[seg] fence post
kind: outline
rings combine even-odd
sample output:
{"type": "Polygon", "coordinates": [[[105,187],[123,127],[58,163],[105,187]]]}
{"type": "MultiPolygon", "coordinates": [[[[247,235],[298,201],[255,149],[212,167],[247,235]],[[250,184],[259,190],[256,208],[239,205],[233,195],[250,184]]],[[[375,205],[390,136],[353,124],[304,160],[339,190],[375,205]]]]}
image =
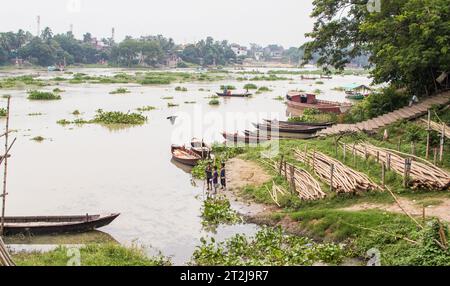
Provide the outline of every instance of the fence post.
{"type": "Polygon", "coordinates": [[[381,179],[383,188],[385,185],[385,175],[386,169],[384,161],[382,164],[382,172],[381,176],[382,177],[381,179]]]}
{"type": "Polygon", "coordinates": [[[334,164],[331,164],[330,167],[330,190],[332,193],[333,189],[333,185],[334,173],[334,164]]]}
{"type": "Polygon", "coordinates": [[[290,178],[291,184],[291,195],[292,195],[296,192],[295,177],[295,170],[293,165],[290,165],[290,172],[291,180],[290,178]]]}

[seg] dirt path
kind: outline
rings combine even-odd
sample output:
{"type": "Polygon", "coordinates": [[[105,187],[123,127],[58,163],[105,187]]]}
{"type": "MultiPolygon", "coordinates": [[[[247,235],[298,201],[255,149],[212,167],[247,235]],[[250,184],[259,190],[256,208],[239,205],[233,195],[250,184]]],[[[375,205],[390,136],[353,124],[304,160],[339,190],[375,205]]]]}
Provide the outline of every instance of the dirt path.
{"type": "Polygon", "coordinates": [[[260,186],[270,180],[271,176],[262,168],[256,163],[238,158],[233,158],[227,162],[226,166],[227,182],[227,191],[223,192],[230,201],[233,207],[241,214],[248,217],[258,216],[271,211],[275,208],[274,207],[253,202],[249,202],[242,199],[237,193],[245,187],[248,186],[260,186]]]}
{"type": "MultiPolygon", "coordinates": [[[[426,216],[431,216],[440,218],[442,220],[450,222],[450,198],[439,198],[439,203],[434,205],[429,206],[425,208],[425,212],[426,216]]],[[[356,211],[372,209],[378,209],[380,210],[398,213],[404,213],[397,204],[388,205],[384,204],[368,203],[361,203],[342,209],[345,210],[352,211],[356,211]]],[[[422,216],[423,207],[418,203],[409,199],[403,198],[399,198],[400,203],[405,210],[414,216],[422,216]]]]}

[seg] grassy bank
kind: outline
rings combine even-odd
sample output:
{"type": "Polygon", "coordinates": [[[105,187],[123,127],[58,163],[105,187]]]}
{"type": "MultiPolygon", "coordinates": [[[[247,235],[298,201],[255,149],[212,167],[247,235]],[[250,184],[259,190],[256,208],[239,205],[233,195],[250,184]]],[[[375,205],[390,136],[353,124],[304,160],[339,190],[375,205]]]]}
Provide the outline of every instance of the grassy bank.
{"type": "Polygon", "coordinates": [[[91,244],[79,248],[79,256],[77,249],[70,249],[66,247],[60,246],[54,250],[47,252],[22,252],[13,254],[13,259],[18,266],[74,266],[78,265],[78,257],[81,266],[165,266],[171,264],[169,260],[163,256],[151,257],[146,256],[144,249],[136,246],[130,247],[126,247],[114,244],[91,244]]]}

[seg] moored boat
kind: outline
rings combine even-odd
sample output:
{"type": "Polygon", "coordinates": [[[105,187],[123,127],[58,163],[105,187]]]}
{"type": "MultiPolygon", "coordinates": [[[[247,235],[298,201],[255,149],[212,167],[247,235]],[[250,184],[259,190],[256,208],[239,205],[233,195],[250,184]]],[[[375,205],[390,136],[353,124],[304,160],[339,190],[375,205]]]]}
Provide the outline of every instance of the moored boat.
{"type": "Polygon", "coordinates": [[[297,126],[295,125],[302,126],[319,126],[328,127],[334,124],[330,122],[303,122],[289,121],[271,120],[264,119],[262,120],[266,122],[269,124],[281,124],[292,125],[297,126]]]}
{"type": "Polygon", "coordinates": [[[345,96],[347,99],[354,100],[362,100],[366,97],[365,96],[359,93],[353,93],[351,94],[352,93],[348,94],[345,96]]]}
{"type": "Polygon", "coordinates": [[[36,235],[66,233],[75,233],[86,232],[108,225],[120,215],[119,213],[111,213],[113,214],[97,215],[93,215],[63,216],[27,216],[5,217],[5,222],[4,229],[5,235],[18,235],[16,234],[36,235]]]}
{"type": "Polygon", "coordinates": [[[301,75],[301,79],[304,80],[317,80],[318,78],[314,76],[307,76],[301,75]]]}
{"type": "Polygon", "coordinates": [[[186,165],[193,166],[197,165],[198,161],[202,159],[201,155],[199,155],[193,151],[183,146],[172,145],[171,147],[171,151],[173,159],[181,163],[186,165]]]}
{"type": "Polygon", "coordinates": [[[292,91],[287,94],[286,99],[287,97],[287,103],[288,107],[294,108],[299,110],[310,109],[315,109],[327,113],[335,113],[337,114],[344,113],[350,109],[352,105],[348,103],[343,103],[321,100],[317,99],[315,94],[307,94],[301,93],[297,91],[292,91]]]}
{"type": "Polygon", "coordinates": [[[226,140],[227,142],[238,143],[252,144],[256,144],[269,141],[271,140],[271,137],[267,136],[252,136],[246,135],[242,136],[237,133],[231,133],[223,132],[222,135],[226,140]]]}
{"type": "Polygon", "coordinates": [[[300,133],[309,134],[314,133],[327,127],[317,126],[300,126],[302,125],[296,126],[291,125],[273,124],[267,124],[255,123],[253,124],[257,129],[269,132],[293,133],[300,133]]]}
{"type": "Polygon", "coordinates": [[[205,143],[203,141],[196,138],[193,138],[191,141],[191,150],[193,151],[204,158],[208,158],[210,154],[211,150],[211,148],[205,143]]]}
{"type": "Polygon", "coordinates": [[[217,92],[216,94],[219,96],[224,97],[248,97],[252,95],[251,93],[227,93],[223,92],[221,93],[217,92]]]}

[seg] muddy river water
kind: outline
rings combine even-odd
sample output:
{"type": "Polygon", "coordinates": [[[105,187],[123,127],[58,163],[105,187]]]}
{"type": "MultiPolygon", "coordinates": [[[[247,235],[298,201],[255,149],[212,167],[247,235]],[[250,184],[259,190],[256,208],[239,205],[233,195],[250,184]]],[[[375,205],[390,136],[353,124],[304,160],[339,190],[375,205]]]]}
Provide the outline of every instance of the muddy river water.
{"type": "MultiPolygon", "coordinates": [[[[245,83],[234,80],[175,84],[156,86],[142,86],[134,84],[60,84],[62,100],[54,101],[28,101],[25,89],[11,90],[0,90],[0,95],[11,94],[11,112],[10,127],[16,131],[11,137],[18,137],[9,162],[8,183],[7,215],[53,215],[121,212],[120,218],[100,230],[123,244],[136,243],[152,247],[171,257],[175,264],[182,264],[189,260],[201,237],[212,236],[223,239],[237,233],[253,234],[257,229],[256,225],[220,226],[215,235],[202,229],[200,214],[204,187],[202,181],[193,181],[188,169],[171,161],[170,144],[188,144],[192,137],[202,138],[207,142],[224,141],[219,132],[252,129],[251,123],[266,118],[286,119],[286,107],[282,101],[273,100],[278,96],[284,96],[288,90],[297,89],[312,91],[318,88],[323,91],[318,98],[337,101],[345,101],[345,93],[331,90],[336,87],[355,82],[369,84],[371,79],[360,76],[336,76],[329,80],[323,79],[324,84],[318,85],[311,81],[302,81],[298,75],[286,75],[293,79],[286,81],[253,82],[259,86],[268,86],[272,91],[246,98],[220,99],[220,106],[209,106],[210,97],[223,84],[231,84],[241,89],[245,83]],[[143,113],[148,117],[148,122],[141,126],[125,128],[112,128],[94,124],[61,126],[55,122],[62,119],[75,120],[77,116],[71,114],[76,109],[82,113],[77,118],[92,119],[97,109],[127,112],[146,105],[155,106],[155,110],[143,113]],[[132,92],[122,95],[112,95],[108,93],[119,87],[125,87],[132,92]],[[30,139],[40,135],[46,139],[40,143],[30,139]],[[178,85],[188,88],[187,92],[174,91],[178,85]],[[166,117],[177,116],[174,124],[166,117]],[[180,106],[168,108],[169,101],[180,106]],[[43,113],[38,116],[29,116],[30,113],[43,113]],[[162,97],[174,97],[167,100],[162,97]]],[[[96,75],[112,74],[119,71],[111,69],[71,70],[96,75]]],[[[46,245],[59,243],[55,238],[41,239],[26,241],[26,243],[46,245]]],[[[0,71],[0,77],[18,75],[24,71],[0,71]]],[[[42,77],[55,77],[54,73],[41,72],[42,77]]],[[[23,241],[14,241],[15,246],[26,248],[23,241]]],[[[5,105],[6,100],[2,98],[0,104],[5,105]]],[[[41,89],[52,90],[54,86],[41,89]]],[[[0,124],[4,125],[4,119],[0,119],[0,124]]]]}

